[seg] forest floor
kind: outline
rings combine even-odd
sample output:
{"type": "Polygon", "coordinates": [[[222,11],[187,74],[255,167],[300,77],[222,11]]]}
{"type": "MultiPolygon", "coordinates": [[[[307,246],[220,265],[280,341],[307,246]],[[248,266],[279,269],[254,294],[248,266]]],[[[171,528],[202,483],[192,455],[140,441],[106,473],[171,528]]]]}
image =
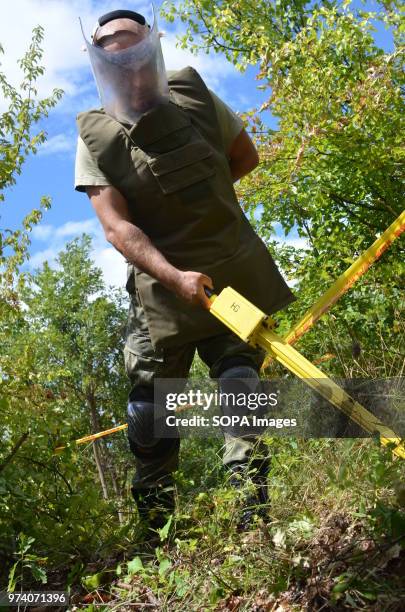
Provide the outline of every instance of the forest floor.
{"type": "Polygon", "coordinates": [[[273,462],[269,480],[270,502],[266,521],[259,520],[250,531],[239,533],[236,527],[240,510],[240,494],[229,486],[220,465],[218,447],[207,447],[207,441],[190,440],[181,448],[188,475],[178,472],[178,496],[175,514],[153,543],[143,540],[134,505],[130,508],[130,520],[118,530],[108,545],[102,541],[79,562],[48,573],[48,587],[63,590],[69,574],[70,610],[107,611],[160,610],[164,611],[269,612],[368,610],[378,612],[399,612],[405,609],[405,530],[403,462],[393,461],[389,451],[383,451],[371,440],[285,440],[272,441],[273,462]]]}

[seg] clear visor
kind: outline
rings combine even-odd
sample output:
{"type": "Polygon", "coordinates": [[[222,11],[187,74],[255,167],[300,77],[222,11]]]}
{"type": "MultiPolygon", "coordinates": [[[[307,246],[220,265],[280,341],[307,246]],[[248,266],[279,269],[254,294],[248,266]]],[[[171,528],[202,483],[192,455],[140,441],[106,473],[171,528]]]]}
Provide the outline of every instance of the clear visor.
{"type": "Polygon", "coordinates": [[[152,28],[145,27],[145,37],[131,46],[127,46],[130,39],[130,32],[126,35],[125,48],[119,49],[120,45],[124,46],[124,37],[118,34],[109,36],[110,41],[116,41],[111,50],[93,44],[86,38],[81,20],[80,23],[89,56],[101,103],[106,113],[121,122],[133,124],[137,122],[142,115],[159,104],[168,101],[169,90],[154,6],[152,4],[153,24],[152,28]]]}

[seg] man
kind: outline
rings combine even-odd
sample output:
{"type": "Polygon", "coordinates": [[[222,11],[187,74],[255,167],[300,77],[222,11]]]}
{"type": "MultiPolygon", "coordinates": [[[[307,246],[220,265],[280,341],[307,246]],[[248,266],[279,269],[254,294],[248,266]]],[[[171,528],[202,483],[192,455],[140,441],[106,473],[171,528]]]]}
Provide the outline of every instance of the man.
{"type": "MultiPolygon", "coordinates": [[[[256,383],[264,352],[241,341],[209,313],[208,291],[230,285],[267,313],[275,312],[295,299],[280,274],[264,244],[253,231],[237,201],[233,183],[258,166],[258,154],[241,121],[205,84],[197,72],[189,67],[166,74],[156,22],[150,27],[143,16],[133,11],[118,10],[100,17],[91,41],[86,43],[103,108],[80,113],[78,117],[79,136],[76,163],[76,189],[87,192],[109,242],[122,253],[128,263],[127,289],[131,299],[124,353],[126,369],[132,384],[128,407],[128,439],[137,467],[131,490],[141,517],[149,520],[152,527],[161,526],[165,520],[163,509],[171,511],[174,505],[172,472],[178,467],[179,439],[154,437],[154,378],[187,378],[196,349],[210,369],[210,376],[219,380],[220,390],[232,379],[250,379],[256,383]]],[[[224,463],[234,475],[232,481],[237,487],[253,467],[254,503],[265,503],[267,459],[252,461],[254,441],[225,431],[224,463]]],[[[249,509],[241,518],[248,524],[253,513],[249,509]]]]}

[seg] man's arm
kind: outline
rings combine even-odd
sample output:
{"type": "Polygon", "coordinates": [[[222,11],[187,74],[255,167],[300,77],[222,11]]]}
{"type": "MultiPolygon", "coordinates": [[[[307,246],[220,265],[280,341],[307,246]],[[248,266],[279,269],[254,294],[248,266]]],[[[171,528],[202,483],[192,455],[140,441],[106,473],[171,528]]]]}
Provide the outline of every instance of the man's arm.
{"type": "Polygon", "coordinates": [[[206,308],[210,308],[210,302],[204,291],[204,285],[213,288],[212,279],[201,273],[190,271],[181,271],[169,263],[163,255],[153,244],[148,237],[142,230],[132,223],[127,202],[120,192],[114,186],[98,186],[96,187],[87,187],[86,191],[91,201],[97,215],[103,227],[106,239],[131,263],[141,270],[149,274],[174,293],[188,302],[197,305],[201,305],[206,308]]]}
{"type": "Polygon", "coordinates": [[[208,89],[213,100],[221,132],[224,149],[229,161],[232,176],[234,182],[238,180],[253,170],[259,164],[259,157],[256,149],[248,134],[244,128],[244,124],[241,118],[220,98],[210,89],[208,89]]]}
{"type": "Polygon", "coordinates": [[[259,163],[259,157],[256,148],[245,129],[242,129],[241,131],[232,143],[229,152],[229,163],[234,183],[235,182],[253,170],[259,163]]]}

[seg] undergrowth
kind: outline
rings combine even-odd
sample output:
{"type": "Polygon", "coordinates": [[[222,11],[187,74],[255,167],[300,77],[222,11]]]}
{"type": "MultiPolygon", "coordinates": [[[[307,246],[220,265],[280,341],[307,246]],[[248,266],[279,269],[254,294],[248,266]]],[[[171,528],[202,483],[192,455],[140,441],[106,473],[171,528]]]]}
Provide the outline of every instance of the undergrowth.
{"type": "MultiPolygon", "coordinates": [[[[392,459],[390,449],[382,449],[372,440],[305,440],[289,438],[266,438],[272,463],[268,481],[271,501],[266,522],[259,522],[248,532],[241,534],[236,530],[238,511],[238,493],[228,486],[226,473],[221,468],[221,449],[218,440],[190,438],[182,443],[181,462],[187,469],[176,472],[177,496],[176,512],[153,547],[144,543],[134,506],[124,527],[119,528],[107,515],[104,530],[111,535],[101,543],[97,532],[92,548],[59,566],[48,569],[47,588],[69,588],[72,609],[99,610],[293,610],[401,610],[405,595],[405,587],[403,583],[405,519],[404,510],[403,463],[392,459]]],[[[30,560],[26,560],[19,587],[33,588],[40,583],[40,576],[32,567],[44,567],[39,546],[30,560]]],[[[21,569],[24,564],[23,554],[19,562],[21,569]]]]}

